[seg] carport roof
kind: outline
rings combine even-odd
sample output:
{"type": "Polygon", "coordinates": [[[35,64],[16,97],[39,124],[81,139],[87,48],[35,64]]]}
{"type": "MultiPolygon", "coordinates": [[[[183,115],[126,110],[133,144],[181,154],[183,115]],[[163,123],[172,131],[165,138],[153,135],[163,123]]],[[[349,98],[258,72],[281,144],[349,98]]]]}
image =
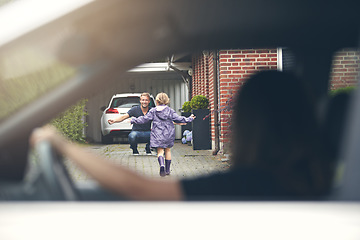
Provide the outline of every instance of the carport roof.
{"type": "MultiPolygon", "coordinates": [[[[134,68],[129,70],[128,72],[175,72],[175,70],[174,69],[170,67],[169,63],[165,62],[161,62],[163,63],[148,63],[142,64],[134,68]]],[[[171,63],[171,66],[181,71],[186,71],[186,72],[191,69],[191,62],[181,62],[177,63],[171,63]]]]}

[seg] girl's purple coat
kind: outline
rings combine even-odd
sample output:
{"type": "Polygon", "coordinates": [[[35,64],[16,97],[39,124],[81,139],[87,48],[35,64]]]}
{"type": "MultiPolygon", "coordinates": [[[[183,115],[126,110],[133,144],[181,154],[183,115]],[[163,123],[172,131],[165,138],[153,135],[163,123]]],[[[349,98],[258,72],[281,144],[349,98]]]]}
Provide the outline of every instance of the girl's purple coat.
{"type": "Polygon", "coordinates": [[[131,121],[132,124],[142,124],[151,121],[153,121],[151,133],[150,138],[150,146],[156,148],[156,147],[165,148],[170,148],[174,145],[175,135],[175,127],[173,121],[180,123],[188,123],[194,120],[192,117],[185,118],[187,117],[180,116],[172,109],[170,107],[163,105],[151,109],[146,115],[136,118],[132,118],[131,121]]]}

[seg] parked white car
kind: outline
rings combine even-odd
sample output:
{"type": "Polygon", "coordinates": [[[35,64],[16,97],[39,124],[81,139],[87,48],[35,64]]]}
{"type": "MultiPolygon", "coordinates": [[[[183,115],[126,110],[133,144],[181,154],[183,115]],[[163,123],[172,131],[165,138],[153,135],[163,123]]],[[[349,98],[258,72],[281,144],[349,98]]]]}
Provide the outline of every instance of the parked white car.
{"type": "MultiPolygon", "coordinates": [[[[132,128],[132,124],[130,122],[130,118],[122,122],[110,125],[108,122],[109,119],[113,119],[121,115],[125,114],[134,106],[140,105],[140,99],[141,93],[124,93],[122,94],[117,94],[113,95],[107,107],[105,106],[100,109],[103,111],[101,118],[101,137],[102,143],[108,144],[114,141],[118,141],[127,140],[127,135],[131,132],[132,128]]],[[[153,96],[151,94],[151,98],[149,106],[154,107],[155,105],[153,96]]]]}

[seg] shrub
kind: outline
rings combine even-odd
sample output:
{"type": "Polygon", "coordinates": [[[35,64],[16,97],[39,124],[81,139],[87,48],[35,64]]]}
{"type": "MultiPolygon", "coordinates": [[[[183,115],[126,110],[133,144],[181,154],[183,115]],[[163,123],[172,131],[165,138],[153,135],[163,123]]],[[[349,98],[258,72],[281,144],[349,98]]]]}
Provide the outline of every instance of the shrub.
{"type": "Polygon", "coordinates": [[[349,93],[353,91],[353,89],[354,91],[356,87],[352,86],[349,86],[347,87],[335,89],[330,91],[330,95],[333,96],[334,96],[340,93],[349,93]]]}
{"type": "Polygon", "coordinates": [[[190,101],[186,101],[186,103],[185,101],[182,107],[182,111],[185,112],[191,112],[191,106],[190,101]]]}
{"type": "Polygon", "coordinates": [[[84,116],[88,115],[87,114],[84,109],[87,101],[87,99],[83,99],[76,104],[72,106],[62,113],[56,118],[51,121],[50,123],[54,126],[68,138],[74,141],[81,142],[85,142],[85,137],[83,133],[84,128],[88,125],[87,124],[84,120],[84,116]]]}
{"type": "Polygon", "coordinates": [[[207,109],[209,105],[209,101],[205,96],[201,95],[197,95],[193,97],[190,103],[191,107],[191,109],[195,110],[200,109],[207,109]]]}

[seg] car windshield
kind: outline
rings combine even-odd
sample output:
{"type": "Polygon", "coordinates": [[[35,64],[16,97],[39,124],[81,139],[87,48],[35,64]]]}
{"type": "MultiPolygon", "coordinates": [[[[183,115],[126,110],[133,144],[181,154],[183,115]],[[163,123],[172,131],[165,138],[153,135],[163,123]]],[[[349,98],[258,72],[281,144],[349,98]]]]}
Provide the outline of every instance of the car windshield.
{"type": "Polygon", "coordinates": [[[34,50],[32,49],[23,49],[23,51],[15,52],[10,52],[0,57],[0,110],[0,121],[21,108],[31,101],[37,98],[51,89],[57,86],[61,83],[71,78],[75,73],[75,69],[63,63],[56,61],[49,61],[45,59],[34,50]]]}
{"type": "MultiPolygon", "coordinates": [[[[231,139],[231,101],[240,87],[250,75],[263,70],[274,70],[294,72],[304,79],[319,106],[319,120],[326,106],[325,97],[328,90],[357,86],[357,77],[359,69],[359,53],[357,49],[342,50],[330,60],[330,54],[335,49],[354,47],[352,40],[343,42],[337,38],[331,41],[323,41],[338,34],[338,25],[331,32],[327,28],[320,31],[313,30],[304,34],[314,18],[308,18],[303,24],[289,13],[277,16],[286,5],[267,11],[264,18],[256,18],[255,24],[249,24],[254,6],[249,6],[249,14],[239,6],[236,14],[226,3],[227,15],[204,1],[193,6],[196,10],[210,9],[214,12],[201,22],[194,18],[196,12],[185,11],[188,15],[181,15],[183,3],[175,8],[170,4],[156,11],[156,4],[150,4],[144,1],[142,7],[130,9],[126,12],[117,1],[94,1],[87,7],[82,7],[77,11],[69,11],[40,25],[7,39],[0,33],[0,145],[1,160],[0,173],[12,171],[22,177],[27,160],[28,138],[32,130],[50,121],[77,100],[86,97],[85,116],[80,119],[84,126],[80,133],[89,144],[99,144],[105,135],[101,128],[103,123],[116,127],[106,119],[100,124],[99,119],[112,96],[117,93],[110,103],[110,108],[129,108],[140,105],[140,92],[145,91],[153,95],[163,91],[169,95],[171,107],[179,114],[186,113],[181,107],[195,96],[205,94],[209,101],[209,115],[196,119],[209,120],[207,134],[213,154],[222,153],[230,161],[231,139]],[[322,57],[319,68],[315,67],[317,58],[322,57]],[[146,63],[136,71],[130,70],[142,63],[146,63]],[[147,4],[154,8],[147,11],[147,4]],[[219,21],[210,16],[219,16],[219,21]],[[331,86],[326,85],[329,77],[331,86]],[[290,27],[295,23],[301,26],[290,27]],[[195,7],[204,4],[204,8],[195,7]],[[160,64],[157,59],[165,61],[160,64]]],[[[0,10],[0,27],[5,37],[10,29],[19,29],[8,19],[3,18],[0,10]]],[[[176,140],[181,141],[184,135],[183,125],[176,126],[176,140]]],[[[86,6],[87,0],[73,0],[82,3],[76,6],[86,6]]],[[[352,39],[353,34],[344,34],[340,38],[352,39]]],[[[124,151],[123,155],[131,160],[133,155],[124,151]]],[[[50,16],[56,16],[43,5],[42,9],[46,9],[50,16]]],[[[149,107],[155,105],[152,97],[149,107]]],[[[113,135],[119,130],[111,129],[113,135]]],[[[187,157],[193,156],[186,151],[187,157]]],[[[34,6],[26,9],[38,9],[34,6]]],[[[346,22],[339,18],[339,23],[346,22]]]]}
{"type": "MultiPolygon", "coordinates": [[[[23,4],[33,4],[33,9],[38,9],[35,5],[44,3],[25,1],[0,1],[0,27],[2,30],[0,38],[0,114],[0,121],[1,121],[23,108],[29,103],[45,93],[72,78],[77,74],[76,68],[55,56],[61,47],[61,45],[66,38],[73,34],[73,30],[67,28],[57,29],[57,34],[48,37],[46,42],[40,42],[34,39],[22,42],[17,46],[12,45],[11,41],[34,28],[38,27],[65,13],[86,3],[85,1],[72,4],[53,5],[51,9],[44,5],[42,9],[48,9],[49,16],[44,18],[28,17],[21,20],[16,13],[20,10],[23,4]],[[12,22],[11,27],[9,27],[8,21],[12,22]]],[[[37,10],[26,13],[28,14],[41,15],[36,13],[37,10]]]]}

